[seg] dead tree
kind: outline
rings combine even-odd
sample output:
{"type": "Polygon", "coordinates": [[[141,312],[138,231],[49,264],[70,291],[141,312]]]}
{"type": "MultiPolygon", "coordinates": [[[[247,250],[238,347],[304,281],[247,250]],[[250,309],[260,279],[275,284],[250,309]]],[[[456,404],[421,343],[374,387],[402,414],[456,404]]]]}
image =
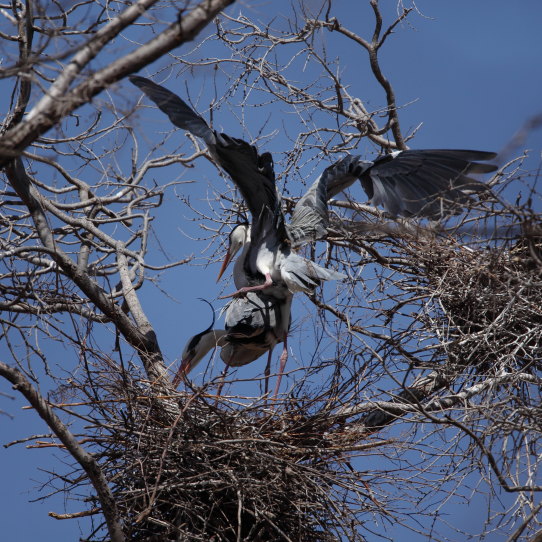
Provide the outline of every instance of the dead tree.
{"type": "MultiPolygon", "coordinates": [[[[249,126],[244,112],[262,105],[296,111],[299,123],[284,130],[293,143],[276,161],[277,179],[289,210],[312,177],[346,152],[354,153],[363,139],[382,154],[414,144],[415,133],[404,134],[391,76],[381,67],[378,54],[413,10],[400,4],[396,19],[388,19],[376,0],[368,2],[374,19],[373,35],[364,38],[349,21],[338,20],[331,1],[315,12],[301,2],[290,14],[288,25],[261,23],[226,9],[234,0],[164,3],[148,0],[129,3],[83,1],[75,3],[25,1],[2,6],[1,38],[7,47],[1,76],[12,84],[11,104],[0,133],[2,178],[0,266],[1,341],[5,346],[0,373],[48,424],[51,435],[20,439],[40,448],[64,450],[73,468],[60,465],[54,475],[71,505],[80,492],[92,494],[79,510],[53,514],[59,519],[88,518],[88,540],[358,540],[385,535],[388,521],[435,538],[439,533],[438,515],[448,500],[466,498],[473,478],[490,511],[484,535],[498,528],[517,541],[539,531],[540,485],[536,478],[539,462],[542,319],[540,196],[520,169],[521,157],[508,162],[490,182],[495,196],[438,222],[392,221],[360,199],[355,189],[332,202],[332,227],[326,241],[310,248],[311,257],[350,276],[336,292],[303,297],[293,331],[304,344],[288,392],[272,408],[263,397],[239,397],[235,373],[226,385],[227,395],[216,397],[216,380],[209,375],[175,390],[170,381],[174,359],[164,355],[163,322],[148,317],[153,302],[144,296],[147,285],[159,292],[161,278],[187,276],[191,265],[212,263],[222,248],[224,233],[247,212],[228,179],[203,165],[209,157],[198,143],[151,116],[125,77],[146,68],[159,83],[176,84],[212,123],[237,122],[238,134],[263,148],[275,142],[267,120],[249,126]],[[382,106],[372,111],[364,97],[352,94],[336,60],[328,56],[321,35],[366,52],[368,65],[382,92],[382,106]],[[191,229],[181,249],[173,251],[162,239],[164,217],[168,228],[191,229]],[[509,204],[500,194],[516,183],[529,187],[528,197],[509,204]],[[183,83],[191,74],[205,74],[212,90],[183,83]],[[55,359],[61,347],[66,364],[59,370],[55,359]],[[299,61],[306,67],[307,80],[299,79],[299,61]],[[203,199],[206,175],[213,183],[203,199]],[[207,37],[193,41],[207,25],[207,37]],[[501,491],[511,496],[498,503],[501,491]],[[204,250],[204,260],[192,258],[204,250]]],[[[179,332],[178,356],[187,336],[179,332]]]]}

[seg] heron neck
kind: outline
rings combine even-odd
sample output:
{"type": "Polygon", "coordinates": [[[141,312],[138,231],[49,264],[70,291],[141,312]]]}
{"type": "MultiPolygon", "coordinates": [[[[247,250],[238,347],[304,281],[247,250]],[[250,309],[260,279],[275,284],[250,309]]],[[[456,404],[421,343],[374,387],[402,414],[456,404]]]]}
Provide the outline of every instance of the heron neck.
{"type": "Polygon", "coordinates": [[[201,358],[206,354],[212,349],[218,346],[222,347],[226,342],[225,340],[226,330],[222,329],[212,329],[202,336],[201,341],[201,349],[203,352],[201,358]]]}
{"type": "Polygon", "coordinates": [[[249,285],[249,282],[245,268],[245,264],[249,249],[250,249],[250,240],[244,244],[242,250],[241,255],[237,258],[234,265],[233,274],[234,283],[236,288],[239,289],[249,285]]]}

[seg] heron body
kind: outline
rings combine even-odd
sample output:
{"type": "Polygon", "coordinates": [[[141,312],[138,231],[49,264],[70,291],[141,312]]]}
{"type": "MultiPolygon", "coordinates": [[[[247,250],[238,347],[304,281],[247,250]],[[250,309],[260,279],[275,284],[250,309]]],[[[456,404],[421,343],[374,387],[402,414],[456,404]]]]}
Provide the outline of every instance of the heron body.
{"type": "MultiPolygon", "coordinates": [[[[285,300],[277,300],[260,292],[248,292],[245,296],[232,299],[228,304],[225,311],[225,329],[214,329],[214,317],[211,326],[202,332],[195,335],[189,339],[183,351],[181,365],[173,381],[174,387],[178,386],[183,376],[189,373],[209,351],[217,347],[221,348],[220,356],[226,365],[236,367],[245,365],[254,361],[266,353],[270,354],[268,364],[275,344],[286,341],[291,318],[290,313],[292,297],[288,296],[285,300]]],[[[280,379],[277,384],[277,391],[280,384],[280,379]]]]}
{"type": "Polygon", "coordinates": [[[248,292],[246,296],[235,298],[230,302],[226,310],[226,320],[225,324],[228,344],[222,350],[221,356],[224,362],[231,366],[242,366],[257,359],[266,352],[271,352],[275,345],[285,340],[288,332],[291,320],[291,295],[282,301],[261,292],[248,292]]]}

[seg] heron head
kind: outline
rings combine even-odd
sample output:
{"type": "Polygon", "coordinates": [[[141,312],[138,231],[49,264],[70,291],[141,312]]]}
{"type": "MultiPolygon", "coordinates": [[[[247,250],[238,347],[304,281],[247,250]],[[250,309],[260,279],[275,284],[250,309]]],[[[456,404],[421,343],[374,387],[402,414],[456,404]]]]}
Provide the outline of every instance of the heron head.
{"type": "Polygon", "coordinates": [[[195,335],[188,340],[184,348],[182,353],[180,366],[174,381],[178,383],[180,379],[190,372],[204,356],[206,352],[203,351],[204,343],[204,336],[211,333],[208,329],[195,335]]]}
{"type": "Polygon", "coordinates": [[[223,346],[225,342],[223,338],[226,334],[225,330],[217,329],[207,329],[189,339],[182,353],[181,363],[173,382],[174,387],[177,387],[183,378],[196,367],[196,366],[210,350],[219,346],[223,346]]]}
{"type": "Polygon", "coordinates": [[[203,331],[191,337],[187,342],[182,353],[180,366],[173,380],[174,387],[177,387],[182,379],[193,369],[206,354],[211,349],[216,346],[222,335],[221,330],[214,330],[213,326],[215,322],[215,313],[212,304],[202,298],[198,298],[210,306],[212,313],[212,321],[210,326],[203,331]]]}
{"type": "Polygon", "coordinates": [[[229,244],[227,252],[217,278],[217,282],[219,281],[229,264],[240,249],[249,241],[250,235],[250,227],[248,223],[240,223],[229,233],[229,244]]]}

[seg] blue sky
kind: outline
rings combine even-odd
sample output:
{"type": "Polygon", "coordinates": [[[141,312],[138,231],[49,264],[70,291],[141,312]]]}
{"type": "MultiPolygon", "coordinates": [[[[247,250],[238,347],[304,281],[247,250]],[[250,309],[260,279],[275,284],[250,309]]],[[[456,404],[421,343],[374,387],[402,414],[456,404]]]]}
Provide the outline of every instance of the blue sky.
{"type": "MultiPolygon", "coordinates": [[[[410,146],[416,148],[471,148],[497,151],[505,147],[515,132],[530,116],[542,112],[542,69],[539,62],[542,49],[542,5],[538,0],[508,1],[451,2],[427,0],[416,2],[425,17],[414,14],[407,23],[399,26],[382,53],[382,66],[394,87],[399,104],[409,104],[400,113],[403,130],[407,131],[423,123],[410,146]]],[[[76,522],[60,522],[46,517],[49,510],[63,512],[63,500],[55,497],[46,503],[29,504],[28,499],[35,497],[34,488],[47,477],[37,467],[47,469],[58,463],[55,454],[16,446],[0,452],[4,490],[0,494],[0,506],[3,538],[7,540],[77,540],[80,534],[76,522]]],[[[202,288],[194,288],[195,275],[166,274],[160,286],[180,303],[162,297],[156,304],[157,289],[149,285],[142,292],[143,305],[157,330],[165,353],[170,361],[177,359],[186,337],[204,328],[209,320],[209,307],[194,300],[205,290],[205,297],[211,299],[222,290],[214,284],[218,266],[202,267],[197,268],[197,282],[202,288]]],[[[330,51],[339,58],[354,92],[376,107],[383,105],[382,93],[372,83],[364,50],[353,51],[349,44],[329,40],[330,51]]],[[[32,434],[47,433],[46,427],[28,410],[21,411],[22,400],[10,401],[0,397],[0,408],[14,415],[13,421],[5,416],[0,417],[2,441],[6,442],[32,434]]],[[[181,233],[188,228],[173,197],[167,215],[160,218],[163,227],[169,227],[168,250],[178,258],[201,253],[203,243],[190,240],[181,233]]],[[[360,34],[366,35],[372,24],[371,10],[362,2],[354,3],[343,0],[336,3],[338,19],[356,25],[360,34]]],[[[227,11],[231,14],[242,13],[265,17],[270,5],[283,15],[289,12],[288,2],[262,3],[255,9],[235,5],[227,11]]],[[[154,120],[138,135],[141,139],[153,137],[153,129],[169,130],[168,120],[148,111],[154,120]]],[[[528,137],[526,148],[532,149],[531,166],[537,166],[542,148],[542,131],[528,137]]],[[[265,110],[251,115],[249,131],[256,133],[267,117],[265,110]]],[[[290,143],[279,135],[270,142],[274,152],[286,152],[290,143]]],[[[188,185],[181,190],[193,197],[202,197],[204,190],[188,185]]],[[[243,135],[241,127],[224,123],[221,127],[232,135],[243,135]]],[[[181,93],[185,83],[173,78],[165,85],[181,93]]],[[[196,77],[189,82],[191,91],[198,95],[203,78],[196,77]]],[[[477,529],[472,514],[464,514],[465,529],[477,529]]],[[[294,354],[289,363],[295,368],[295,353],[300,350],[294,335],[290,341],[294,354]]],[[[137,95],[137,91],[127,82],[122,82],[120,91],[137,95]]],[[[367,144],[359,152],[369,155],[375,150],[367,144]]],[[[190,170],[182,179],[196,178],[198,174],[190,170]]],[[[219,178],[207,168],[210,183],[219,178]]],[[[57,354],[59,362],[68,354],[60,349],[57,354]]],[[[8,393],[10,388],[2,383],[0,391],[8,393]]],[[[142,75],[155,73],[151,65],[142,75]]],[[[254,375],[262,370],[254,364],[254,375]]],[[[201,158],[195,166],[204,168],[201,158]]],[[[175,137],[186,139],[179,131],[175,137]]],[[[292,114],[284,110],[285,117],[292,114]]]]}

